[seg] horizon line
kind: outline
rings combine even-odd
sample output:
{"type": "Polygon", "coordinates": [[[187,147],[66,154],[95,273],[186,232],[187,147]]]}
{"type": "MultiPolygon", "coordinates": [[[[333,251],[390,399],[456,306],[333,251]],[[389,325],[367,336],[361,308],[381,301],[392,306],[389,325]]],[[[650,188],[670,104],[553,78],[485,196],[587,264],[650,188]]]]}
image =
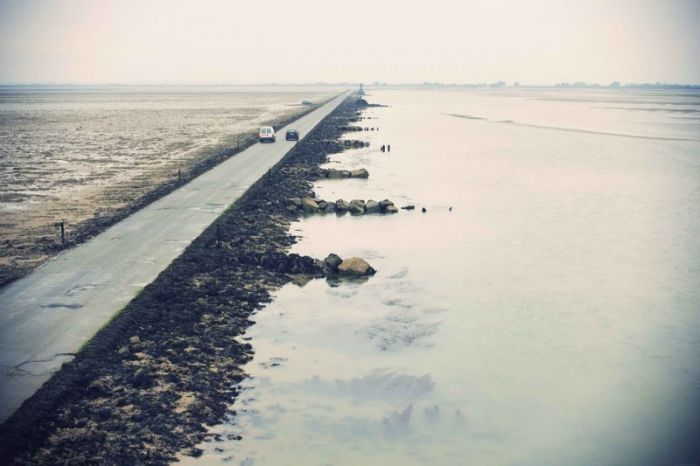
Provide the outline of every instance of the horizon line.
{"type": "Polygon", "coordinates": [[[356,86],[383,87],[455,87],[488,88],[538,88],[625,89],[641,88],[656,89],[664,88],[681,89],[700,89],[700,83],[644,82],[624,82],[614,81],[608,84],[590,83],[582,81],[568,82],[561,82],[553,84],[520,84],[517,80],[510,83],[502,81],[466,83],[447,83],[438,81],[408,82],[403,83],[380,81],[367,82],[351,81],[281,82],[117,82],[82,82],[70,81],[60,82],[49,81],[45,82],[0,82],[0,87],[105,87],[109,86],[128,87],[174,87],[178,86],[197,87],[222,87],[229,86],[250,87],[295,86],[304,87],[317,86],[340,87],[356,86]]]}

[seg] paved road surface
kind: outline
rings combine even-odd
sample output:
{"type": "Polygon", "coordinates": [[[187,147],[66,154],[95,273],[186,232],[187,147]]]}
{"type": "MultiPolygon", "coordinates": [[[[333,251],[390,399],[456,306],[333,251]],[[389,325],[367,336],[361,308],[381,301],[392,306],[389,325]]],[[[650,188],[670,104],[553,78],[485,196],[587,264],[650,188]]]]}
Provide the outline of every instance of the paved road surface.
{"type": "MultiPolygon", "coordinates": [[[[28,398],[118,311],[163,270],[230,205],[287,153],[294,143],[285,141],[283,127],[275,144],[256,144],[103,232],[86,243],[60,255],[32,273],[0,290],[0,422],[4,421],[28,398]]],[[[343,94],[290,125],[300,130],[302,138],[340,104],[347,94],[343,94]]]]}

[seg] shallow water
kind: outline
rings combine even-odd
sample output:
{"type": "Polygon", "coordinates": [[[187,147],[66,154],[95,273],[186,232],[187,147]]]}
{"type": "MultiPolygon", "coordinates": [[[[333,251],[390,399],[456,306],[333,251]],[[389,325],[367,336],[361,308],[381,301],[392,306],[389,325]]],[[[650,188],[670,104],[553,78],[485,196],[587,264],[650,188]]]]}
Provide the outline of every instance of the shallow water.
{"type": "Polygon", "coordinates": [[[426,206],[427,212],[403,211],[393,216],[315,216],[292,226],[302,238],[293,250],[323,258],[330,252],[365,257],[379,272],[365,283],[313,281],[302,287],[290,284],[278,292],[275,301],[257,314],[248,335],[256,353],[231,422],[212,428],[221,438],[204,444],[203,458],[184,462],[254,465],[504,465],[672,464],[699,460],[684,450],[698,432],[700,389],[700,146],[700,121],[677,118],[679,109],[698,111],[700,95],[668,92],[438,91],[374,91],[368,100],[391,106],[367,110],[364,125],[379,126],[379,132],[360,133],[372,146],[333,156],[332,166],[369,169],[369,180],[329,180],[317,183],[316,192],[323,199],[392,199],[399,205],[426,206]],[[384,142],[392,145],[389,154],[377,150],[384,142]],[[450,114],[477,116],[485,119],[458,118],[450,114]]]}

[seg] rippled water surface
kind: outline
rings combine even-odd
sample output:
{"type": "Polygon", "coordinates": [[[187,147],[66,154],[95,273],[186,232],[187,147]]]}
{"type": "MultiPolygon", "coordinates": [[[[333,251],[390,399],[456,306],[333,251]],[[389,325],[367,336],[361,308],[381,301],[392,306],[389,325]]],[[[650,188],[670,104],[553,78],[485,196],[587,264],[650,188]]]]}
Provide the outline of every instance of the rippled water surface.
{"type": "Polygon", "coordinates": [[[368,100],[390,106],[366,110],[364,124],[380,130],[352,135],[372,141],[370,147],[333,156],[332,166],[369,169],[369,180],[327,180],[315,186],[321,199],[393,199],[398,205],[415,204],[418,209],[389,216],[320,216],[307,218],[292,227],[302,237],[294,251],[323,258],[330,252],[365,257],[379,272],[365,283],[313,281],[302,287],[290,284],[278,292],[275,301],[257,314],[248,335],[257,355],[247,368],[251,376],[233,407],[238,416],[213,430],[222,436],[205,444],[201,462],[249,465],[612,465],[680,464],[699,460],[686,450],[699,431],[700,380],[700,94],[676,92],[470,91],[374,91],[368,100]],[[380,144],[391,143],[391,152],[380,153],[380,144]]]}

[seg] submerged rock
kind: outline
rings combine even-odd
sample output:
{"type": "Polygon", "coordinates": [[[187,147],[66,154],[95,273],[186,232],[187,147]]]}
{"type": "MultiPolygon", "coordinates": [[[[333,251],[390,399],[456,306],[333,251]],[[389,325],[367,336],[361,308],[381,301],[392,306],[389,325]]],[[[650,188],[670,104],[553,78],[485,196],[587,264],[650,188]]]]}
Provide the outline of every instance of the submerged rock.
{"type": "Polygon", "coordinates": [[[377,272],[363,259],[356,257],[352,257],[342,261],[338,267],[338,272],[342,275],[352,277],[367,276],[372,275],[377,272]]]}
{"type": "Polygon", "coordinates": [[[401,209],[408,210],[414,210],[415,208],[415,206],[413,205],[405,205],[407,206],[402,206],[401,209]]]}

